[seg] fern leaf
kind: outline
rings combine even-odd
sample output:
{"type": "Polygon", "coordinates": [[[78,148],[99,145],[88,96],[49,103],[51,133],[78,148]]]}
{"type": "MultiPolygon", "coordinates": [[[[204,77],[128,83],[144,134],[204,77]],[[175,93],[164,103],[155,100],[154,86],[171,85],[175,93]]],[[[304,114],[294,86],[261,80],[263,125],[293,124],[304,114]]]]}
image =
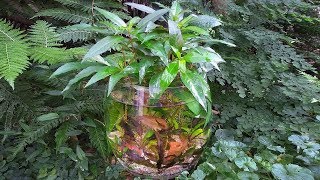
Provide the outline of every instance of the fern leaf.
{"type": "Polygon", "coordinates": [[[38,12],[34,17],[48,16],[58,20],[66,21],[70,23],[88,23],[92,22],[92,18],[88,15],[84,15],[83,13],[80,13],[68,10],[56,8],[57,9],[49,9],[38,12]]]}
{"type": "Polygon", "coordinates": [[[51,47],[60,46],[61,44],[57,43],[61,40],[58,37],[58,35],[55,30],[55,28],[50,26],[51,25],[46,22],[41,20],[39,21],[37,21],[35,25],[31,26],[30,37],[29,35],[29,40],[33,45],[45,47],[51,47]]]}
{"type": "Polygon", "coordinates": [[[97,125],[97,127],[93,128],[94,127],[90,127],[88,133],[89,131],[89,137],[91,142],[93,146],[97,148],[98,151],[104,158],[107,157],[108,154],[110,150],[109,150],[107,141],[106,137],[107,137],[106,133],[101,125],[97,125]]]}
{"type": "Polygon", "coordinates": [[[13,28],[11,24],[10,26],[5,20],[0,20],[0,79],[3,78],[8,81],[11,86],[14,87],[14,81],[17,77],[24,70],[28,67],[29,63],[28,52],[28,45],[23,38],[24,37],[23,32],[13,28]]]}
{"type": "Polygon", "coordinates": [[[24,41],[23,39],[25,35],[23,34],[24,32],[17,29],[14,29],[13,25],[10,24],[4,20],[0,19],[0,41],[24,41]]]}
{"type": "Polygon", "coordinates": [[[74,121],[66,121],[68,122],[64,122],[58,129],[55,134],[56,149],[59,150],[60,148],[63,144],[64,143],[68,140],[69,136],[68,135],[67,136],[68,132],[73,131],[76,125],[75,125],[74,121]]]}
{"type": "Polygon", "coordinates": [[[34,47],[35,48],[31,49],[31,54],[32,52],[31,59],[32,59],[37,62],[42,63],[46,62],[49,64],[55,64],[61,62],[65,62],[68,60],[72,59],[72,56],[65,51],[65,49],[61,48],[56,48],[34,47]]]}
{"type": "Polygon", "coordinates": [[[46,123],[39,127],[34,131],[28,132],[26,132],[24,137],[21,139],[20,140],[19,144],[16,146],[10,159],[14,158],[19,152],[23,151],[23,150],[27,145],[32,143],[36,141],[38,139],[43,136],[51,130],[59,126],[59,124],[60,124],[70,119],[69,115],[65,117],[63,117],[52,120],[47,123],[46,123]]]}
{"type": "Polygon", "coordinates": [[[0,42],[0,52],[1,50],[0,57],[0,78],[4,78],[7,82],[8,81],[11,86],[14,87],[14,82],[15,80],[18,76],[20,74],[28,67],[29,63],[28,61],[29,59],[27,55],[28,53],[28,48],[27,44],[17,41],[13,41],[15,42],[0,42]]]}
{"type": "Polygon", "coordinates": [[[60,36],[60,39],[65,42],[74,41],[72,42],[81,41],[86,41],[94,38],[96,34],[96,33],[88,29],[92,27],[92,26],[88,24],[76,24],[78,25],[68,26],[63,28],[58,31],[60,36]]]}
{"type": "Polygon", "coordinates": [[[92,4],[85,1],[75,0],[54,0],[62,4],[63,5],[74,8],[79,9],[81,9],[81,11],[88,12],[91,10],[92,6],[92,4]]]}

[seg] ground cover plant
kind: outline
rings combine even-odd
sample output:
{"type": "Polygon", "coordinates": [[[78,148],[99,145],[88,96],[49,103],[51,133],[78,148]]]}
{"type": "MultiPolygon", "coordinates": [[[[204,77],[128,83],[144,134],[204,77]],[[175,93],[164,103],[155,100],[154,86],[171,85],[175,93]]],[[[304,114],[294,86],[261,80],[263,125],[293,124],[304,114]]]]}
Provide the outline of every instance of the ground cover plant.
{"type": "MultiPolygon", "coordinates": [[[[214,43],[209,46],[218,52],[226,62],[218,66],[221,71],[210,70],[208,76],[212,99],[213,123],[211,127],[213,134],[196,169],[189,172],[183,172],[177,179],[320,179],[320,163],[319,144],[320,114],[319,49],[320,45],[319,34],[319,1],[277,1],[259,0],[215,1],[180,1],[182,6],[197,14],[203,14],[202,19],[208,26],[201,27],[210,30],[211,35],[237,46],[233,48],[214,43]],[[221,20],[222,26],[211,28],[213,22],[207,22],[206,15],[215,16],[221,20]]],[[[105,106],[109,103],[104,101],[106,81],[84,88],[90,77],[84,81],[75,83],[64,91],[70,81],[78,73],[49,77],[65,62],[81,62],[88,49],[103,32],[100,28],[92,29],[88,27],[104,18],[91,6],[107,9],[127,21],[132,14],[147,15],[130,9],[116,1],[53,1],[49,3],[22,0],[13,2],[1,1],[0,44],[0,120],[1,135],[0,158],[0,179],[117,179],[130,176],[116,163],[106,139],[107,135],[105,127],[105,106]],[[68,14],[62,17],[61,12],[68,14]]],[[[158,9],[170,6],[171,2],[157,1],[153,6],[158,9]]],[[[106,23],[105,27],[112,27],[112,23],[106,23]]]]}

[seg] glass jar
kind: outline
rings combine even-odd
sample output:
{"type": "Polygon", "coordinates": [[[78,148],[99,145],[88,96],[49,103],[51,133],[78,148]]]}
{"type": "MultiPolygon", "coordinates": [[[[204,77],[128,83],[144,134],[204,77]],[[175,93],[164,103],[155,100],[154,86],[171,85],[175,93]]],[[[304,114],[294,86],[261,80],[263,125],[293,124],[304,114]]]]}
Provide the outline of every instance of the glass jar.
{"type": "Polygon", "coordinates": [[[157,89],[151,89],[141,86],[121,84],[114,88],[107,108],[108,128],[108,141],[112,148],[114,154],[120,163],[132,173],[141,176],[155,178],[163,178],[168,179],[179,175],[182,171],[190,169],[197,164],[199,157],[206,142],[209,136],[209,128],[205,126],[205,119],[195,111],[201,109],[200,105],[196,101],[188,90],[184,86],[179,87],[169,88],[157,99],[150,97],[150,91],[157,91],[157,89]]]}

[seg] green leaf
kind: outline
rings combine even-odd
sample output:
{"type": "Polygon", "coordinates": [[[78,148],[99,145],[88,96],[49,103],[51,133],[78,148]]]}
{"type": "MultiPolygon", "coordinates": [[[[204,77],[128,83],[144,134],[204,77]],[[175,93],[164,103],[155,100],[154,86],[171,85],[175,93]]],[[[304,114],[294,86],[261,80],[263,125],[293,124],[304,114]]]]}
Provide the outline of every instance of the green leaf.
{"type": "Polygon", "coordinates": [[[274,164],[271,171],[273,175],[276,179],[283,180],[314,180],[313,174],[309,169],[301,167],[297,165],[293,164],[284,165],[280,164],[274,164]]]}
{"type": "Polygon", "coordinates": [[[179,1],[174,1],[173,0],[172,5],[170,9],[170,13],[172,14],[173,18],[173,20],[176,20],[182,11],[182,8],[178,2],[179,1]]]}
{"type": "Polygon", "coordinates": [[[147,25],[150,22],[154,22],[156,21],[169,11],[168,9],[160,9],[162,10],[158,10],[148,15],[142,19],[141,20],[137,25],[138,28],[140,29],[144,29],[147,25]]]}
{"type": "Polygon", "coordinates": [[[200,76],[197,72],[193,72],[189,70],[184,71],[186,72],[181,72],[181,79],[184,84],[189,90],[193,95],[197,101],[201,104],[203,108],[207,110],[207,101],[206,97],[210,97],[210,90],[208,85],[204,78],[200,76]]]}
{"type": "Polygon", "coordinates": [[[173,62],[171,62],[165,69],[161,77],[160,82],[160,86],[161,92],[164,92],[166,88],[170,85],[177,75],[179,69],[179,65],[177,61],[173,62]]]}
{"type": "Polygon", "coordinates": [[[120,36],[107,36],[99,41],[89,49],[88,53],[85,55],[84,59],[95,57],[97,55],[99,55],[109,50],[113,47],[118,44],[124,40],[124,37],[120,36]]]}
{"type": "Polygon", "coordinates": [[[115,24],[120,27],[127,27],[126,23],[118,16],[117,15],[103,9],[97,7],[93,8],[96,10],[103,15],[104,15],[104,17],[108,19],[115,24]]]}
{"type": "Polygon", "coordinates": [[[194,171],[191,176],[194,180],[204,180],[206,176],[206,175],[202,170],[198,169],[194,171]]]}
{"type": "Polygon", "coordinates": [[[183,44],[183,39],[180,28],[179,28],[177,23],[171,20],[168,20],[168,22],[169,34],[174,36],[176,43],[180,48],[183,44]]]}
{"type": "Polygon", "coordinates": [[[47,113],[49,114],[40,115],[42,116],[37,117],[37,121],[48,121],[56,119],[60,118],[58,117],[60,116],[56,113],[47,113]]]}
{"type": "Polygon", "coordinates": [[[141,84],[146,72],[149,67],[153,65],[153,62],[147,59],[142,60],[139,64],[139,83],[141,84]]]}
{"type": "Polygon", "coordinates": [[[239,172],[237,175],[240,180],[258,180],[260,179],[258,175],[254,173],[245,171],[241,171],[243,172],[239,172]]]}
{"type": "Polygon", "coordinates": [[[212,49],[208,47],[204,48],[199,48],[192,50],[186,54],[183,58],[188,62],[196,63],[200,63],[207,62],[211,64],[218,70],[220,70],[218,66],[218,63],[225,62],[219,54],[217,53],[212,49]]]}
{"type": "Polygon", "coordinates": [[[199,15],[195,18],[193,18],[191,24],[195,25],[196,26],[208,29],[218,26],[222,25],[221,24],[220,20],[215,17],[207,15],[199,15]]]}
{"type": "Polygon", "coordinates": [[[149,84],[149,88],[150,96],[156,99],[160,97],[161,95],[168,87],[175,78],[177,75],[179,68],[178,69],[179,65],[178,62],[173,62],[169,64],[164,71],[159,77],[156,77],[156,76],[150,80],[149,84]]]}
{"type": "Polygon", "coordinates": [[[168,65],[169,60],[168,55],[168,53],[165,46],[166,46],[166,45],[160,42],[149,41],[145,43],[148,48],[149,49],[150,49],[152,53],[156,56],[160,57],[161,61],[166,65],[168,65]]]}
{"type": "Polygon", "coordinates": [[[128,66],[120,72],[116,74],[111,75],[109,79],[108,87],[108,91],[107,96],[109,96],[113,89],[116,84],[124,77],[130,74],[137,73],[139,68],[139,67],[138,63],[132,63],[132,64],[128,66]]]}
{"type": "Polygon", "coordinates": [[[152,8],[141,4],[126,2],[128,3],[123,3],[126,5],[131,6],[131,7],[147,13],[152,13],[156,11],[152,8]]]}
{"type": "Polygon", "coordinates": [[[89,67],[88,67],[79,72],[74,78],[69,81],[67,85],[63,91],[64,92],[70,89],[71,86],[79,81],[84,78],[89,76],[94,73],[100,71],[105,67],[103,66],[91,66],[89,67]]]}
{"type": "Polygon", "coordinates": [[[240,168],[246,171],[254,171],[258,170],[257,166],[253,159],[250,157],[240,157],[235,159],[235,164],[240,168]]]}
{"type": "Polygon", "coordinates": [[[191,31],[201,35],[209,35],[209,32],[206,30],[196,26],[188,26],[184,28],[183,27],[182,31],[191,31]]]}
{"type": "Polygon", "coordinates": [[[51,78],[55,76],[57,76],[61,74],[65,73],[75,70],[77,70],[82,68],[87,64],[83,64],[79,62],[69,62],[71,63],[67,63],[59,67],[50,77],[51,78]]]}
{"type": "Polygon", "coordinates": [[[76,150],[77,157],[81,160],[84,160],[86,156],[84,151],[83,151],[79,145],[77,145],[76,150]]]}
{"type": "Polygon", "coordinates": [[[194,114],[196,116],[200,114],[202,109],[201,106],[190,92],[183,90],[180,89],[176,91],[175,94],[178,98],[184,102],[186,102],[186,104],[188,107],[194,114]]]}
{"type": "Polygon", "coordinates": [[[92,77],[85,86],[86,87],[87,87],[97,82],[98,81],[99,81],[117,72],[118,70],[119,72],[119,69],[114,67],[105,67],[103,70],[99,71],[93,76],[92,77]]]}

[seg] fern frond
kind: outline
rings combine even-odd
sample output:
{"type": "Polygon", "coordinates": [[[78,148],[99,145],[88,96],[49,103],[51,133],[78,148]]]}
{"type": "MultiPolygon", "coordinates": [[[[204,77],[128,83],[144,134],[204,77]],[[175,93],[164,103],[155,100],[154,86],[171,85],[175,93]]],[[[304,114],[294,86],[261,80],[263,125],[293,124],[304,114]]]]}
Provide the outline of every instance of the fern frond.
{"type": "Polygon", "coordinates": [[[62,123],[60,127],[57,130],[55,134],[56,149],[59,150],[62,145],[68,140],[69,136],[67,135],[68,133],[69,132],[74,130],[76,126],[75,122],[78,122],[76,121],[69,121],[62,123]]]}
{"type": "Polygon", "coordinates": [[[63,28],[59,30],[58,30],[60,37],[61,40],[65,42],[74,41],[72,42],[81,41],[86,41],[94,38],[96,34],[96,33],[88,29],[92,26],[88,24],[76,24],[78,25],[68,26],[63,28]]]}
{"type": "Polygon", "coordinates": [[[92,5],[93,4],[86,2],[88,1],[72,0],[54,0],[56,1],[62,4],[62,5],[74,8],[79,9],[82,11],[87,12],[91,11],[92,5]]]}
{"type": "Polygon", "coordinates": [[[88,23],[92,22],[92,18],[88,15],[82,14],[84,13],[79,13],[77,12],[64,9],[57,8],[55,9],[49,9],[38,12],[34,17],[48,16],[58,20],[61,20],[66,21],[70,23],[88,23]]]}
{"type": "Polygon", "coordinates": [[[8,81],[11,86],[14,87],[14,82],[15,80],[18,76],[20,74],[27,68],[29,64],[28,51],[28,45],[20,41],[4,42],[0,42],[0,78],[4,78],[7,82],[8,81]]]}
{"type": "Polygon", "coordinates": [[[68,60],[72,59],[72,56],[69,55],[64,48],[57,48],[51,47],[53,48],[39,47],[33,47],[35,48],[31,49],[31,54],[32,52],[31,59],[32,59],[37,62],[42,63],[46,62],[49,64],[54,64],[62,62],[66,62],[68,60]]]}
{"type": "Polygon", "coordinates": [[[31,26],[31,29],[29,38],[28,38],[30,42],[34,45],[44,47],[54,47],[62,45],[58,43],[60,40],[58,37],[58,35],[55,30],[55,28],[50,26],[46,21],[38,20],[35,25],[31,26]]]}
{"type": "Polygon", "coordinates": [[[93,128],[94,127],[90,127],[88,131],[89,132],[89,136],[91,144],[95,147],[96,147],[98,151],[104,158],[107,157],[110,150],[109,149],[106,137],[107,137],[106,133],[103,127],[99,124],[97,124],[97,127],[93,128]]]}
{"type": "Polygon", "coordinates": [[[0,19],[0,41],[26,41],[22,39],[25,37],[24,32],[14,28],[13,25],[9,24],[10,23],[5,21],[7,20],[4,20],[0,19]]]}
{"type": "Polygon", "coordinates": [[[8,81],[11,86],[14,87],[14,81],[17,77],[24,70],[28,67],[29,63],[28,52],[28,45],[23,38],[24,37],[23,32],[16,29],[13,29],[12,25],[8,24],[5,20],[0,20],[0,79],[3,78],[8,81]]]}
{"type": "Polygon", "coordinates": [[[37,126],[35,131],[33,131],[24,133],[24,137],[22,137],[19,141],[18,145],[15,147],[12,156],[9,158],[11,159],[15,157],[19,152],[23,151],[23,150],[27,145],[32,143],[39,139],[39,138],[43,136],[51,130],[57,127],[62,123],[68,120],[70,120],[71,116],[65,116],[67,117],[62,117],[55,119],[51,120],[51,121],[44,124],[38,127],[37,126]]]}

